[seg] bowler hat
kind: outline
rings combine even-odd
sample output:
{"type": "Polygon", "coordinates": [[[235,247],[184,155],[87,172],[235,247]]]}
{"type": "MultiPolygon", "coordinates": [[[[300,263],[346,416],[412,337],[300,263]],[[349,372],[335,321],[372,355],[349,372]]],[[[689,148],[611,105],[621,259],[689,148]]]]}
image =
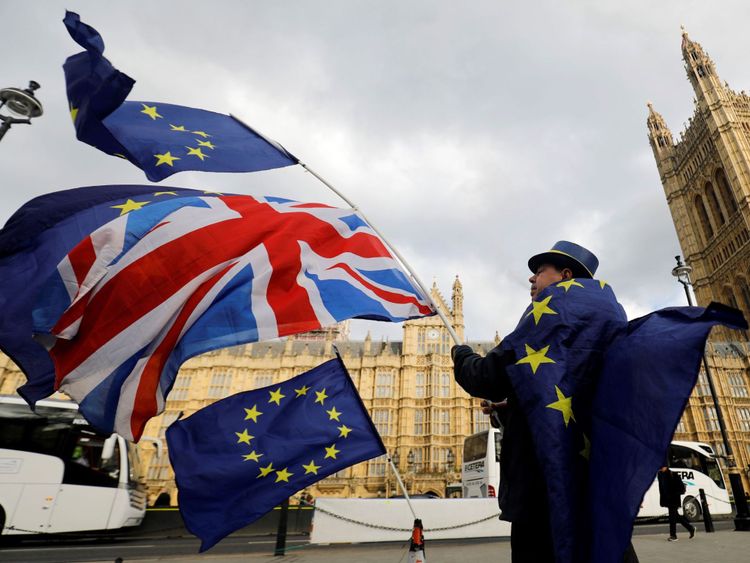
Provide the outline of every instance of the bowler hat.
{"type": "Polygon", "coordinates": [[[559,241],[554,244],[551,250],[532,256],[527,263],[533,274],[535,273],[541,264],[550,264],[560,268],[568,268],[572,270],[574,277],[583,278],[593,278],[599,263],[597,257],[591,252],[585,248],[577,244],[567,241],[559,241]]]}

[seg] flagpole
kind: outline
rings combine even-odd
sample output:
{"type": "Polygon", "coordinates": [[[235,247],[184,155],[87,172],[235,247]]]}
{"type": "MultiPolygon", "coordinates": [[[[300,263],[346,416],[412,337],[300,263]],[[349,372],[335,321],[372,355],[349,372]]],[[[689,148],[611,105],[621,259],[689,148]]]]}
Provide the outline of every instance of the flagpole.
{"type": "Polygon", "coordinates": [[[407,490],[393,461],[390,455],[388,455],[387,458],[399,485],[400,485],[401,489],[403,492],[409,508],[414,518],[417,519],[417,516],[413,507],[407,490]]]}
{"type": "Polygon", "coordinates": [[[439,308],[422,282],[419,277],[400,253],[365,215],[358,206],[317,173],[304,163],[300,161],[299,165],[322,183],[342,199],[366,221],[370,227],[383,241],[394,254],[410,274],[413,280],[419,287],[439,317],[443,322],[456,345],[462,344],[444,312],[439,308]]]}
{"type": "Polygon", "coordinates": [[[422,291],[427,300],[444,324],[456,345],[462,344],[446,315],[441,311],[416,273],[398,251],[362,212],[360,208],[356,205],[332,185],[308,166],[283,148],[283,147],[243,121],[234,114],[230,114],[230,117],[248,130],[264,139],[278,150],[282,151],[297,161],[300,166],[312,175],[337,195],[364,219],[370,227],[383,241],[409,273],[414,281],[422,291]]]}

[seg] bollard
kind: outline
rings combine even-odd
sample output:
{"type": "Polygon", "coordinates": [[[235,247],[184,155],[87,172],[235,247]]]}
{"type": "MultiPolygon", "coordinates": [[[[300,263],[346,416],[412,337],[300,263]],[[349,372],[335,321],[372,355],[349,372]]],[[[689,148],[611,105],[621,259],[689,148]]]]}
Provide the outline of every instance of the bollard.
{"type": "Polygon", "coordinates": [[[421,519],[415,519],[414,522],[412,535],[410,545],[408,563],[426,563],[423,528],[421,519]]]}
{"type": "Polygon", "coordinates": [[[704,523],[706,533],[711,533],[715,532],[713,523],[705,493],[704,489],[700,488],[699,493],[704,523]]]}
{"type": "Polygon", "coordinates": [[[285,548],[287,532],[287,520],[289,503],[289,499],[287,497],[280,506],[280,512],[277,533],[276,545],[275,547],[274,556],[285,556],[285,548]]]}

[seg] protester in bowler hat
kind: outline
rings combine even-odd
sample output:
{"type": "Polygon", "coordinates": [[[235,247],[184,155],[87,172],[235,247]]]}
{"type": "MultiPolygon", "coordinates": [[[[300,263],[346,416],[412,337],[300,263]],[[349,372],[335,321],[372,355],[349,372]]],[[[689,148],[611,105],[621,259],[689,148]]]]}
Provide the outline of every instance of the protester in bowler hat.
{"type": "MultiPolygon", "coordinates": [[[[485,412],[498,408],[504,429],[501,454],[501,479],[497,490],[502,519],[511,521],[511,539],[512,559],[514,563],[551,563],[555,561],[555,549],[550,524],[550,514],[556,507],[550,506],[544,474],[537,459],[529,424],[519,404],[518,396],[507,370],[519,362],[514,351],[501,343],[482,358],[466,345],[455,346],[452,350],[455,380],[471,395],[490,400],[492,404],[483,404],[485,412]]],[[[566,241],[559,241],[548,251],[532,256],[527,262],[532,274],[529,279],[533,311],[542,310],[542,303],[549,300],[556,285],[558,294],[565,293],[558,285],[569,286],[593,278],[599,262],[594,254],[580,245],[566,241]]],[[[627,322],[622,308],[613,314],[612,324],[627,322]]],[[[624,561],[633,562],[638,560],[631,545],[624,555],[624,561]]],[[[519,323],[519,327],[508,338],[522,329],[525,318],[533,313],[527,312],[519,323]]],[[[594,377],[597,372],[596,357],[592,361],[594,377]]]]}

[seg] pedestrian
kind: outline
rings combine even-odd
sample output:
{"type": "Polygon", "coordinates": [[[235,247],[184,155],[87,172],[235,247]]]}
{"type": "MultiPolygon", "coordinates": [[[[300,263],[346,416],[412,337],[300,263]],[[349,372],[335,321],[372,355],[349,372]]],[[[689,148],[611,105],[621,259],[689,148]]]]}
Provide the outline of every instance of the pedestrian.
{"type": "Polygon", "coordinates": [[[678,508],[681,507],[681,498],[685,491],[685,486],[680,476],[676,473],[671,471],[667,466],[662,466],[657,475],[658,479],[660,496],[660,506],[668,508],[669,520],[669,534],[668,541],[674,542],[678,540],[676,533],[676,525],[678,521],[689,533],[689,539],[694,538],[696,529],[683,514],[678,514],[678,508]]]}
{"type": "MultiPolygon", "coordinates": [[[[498,489],[498,499],[501,510],[501,519],[511,521],[511,550],[513,563],[553,563],[555,559],[555,548],[550,520],[551,511],[557,508],[550,505],[545,477],[536,454],[531,430],[508,372],[519,360],[513,350],[502,343],[482,357],[466,345],[453,346],[454,378],[470,395],[488,400],[482,404],[484,413],[494,413],[493,425],[504,426],[501,454],[501,478],[498,489]]],[[[544,314],[558,314],[546,306],[551,298],[551,286],[568,284],[565,294],[573,283],[583,288],[577,280],[591,280],[598,266],[598,258],[583,246],[559,240],[550,251],[533,256],[528,263],[532,275],[529,279],[533,310],[524,315],[519,326],[519,331],[525,318],[533,314],[537,323],[544,314]]],[[[596,349],[584,358],[585,364],[576,376],[583,380],[580,389],[591,389],[602,363],[603,349],[596,349]]],[[[627,323],[624,312],[612,297],[613,307],[601,311],[597,326],[612,333],[627,323]]],[[[575,340],[577,331],[585,331],[589,324],[584,321],[572,323],[566,342],[575,340]]],[[[638,562],[631,543],[624,554],[623,561],[638,562]]],[[[540,362],[532,368],[534,375],[542,362],[555,362],[540,356],[544,351],[532,350],[540,362]]],[[[605,346],[611,333],[607,332],[601,339],[605,346]]],[[[586,546],[579,545],[576,549],[586,551],[586,546]]]]}

